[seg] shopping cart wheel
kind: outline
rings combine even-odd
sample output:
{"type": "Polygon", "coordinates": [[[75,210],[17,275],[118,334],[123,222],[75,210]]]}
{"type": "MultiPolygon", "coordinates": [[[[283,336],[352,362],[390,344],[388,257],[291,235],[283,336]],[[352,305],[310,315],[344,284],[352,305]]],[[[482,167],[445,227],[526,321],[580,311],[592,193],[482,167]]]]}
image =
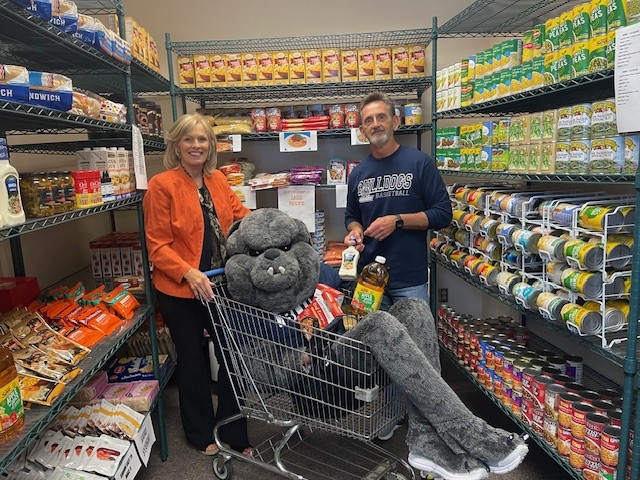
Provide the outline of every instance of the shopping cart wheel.
{"type": "Polygon", "coordinates": [[[225,461],[221,456],[216,456],[213,460],[212,465],[214,473],[218,479],[223,480],[230,480],[233,475],[233,467],[229,460],[225,461]]]}

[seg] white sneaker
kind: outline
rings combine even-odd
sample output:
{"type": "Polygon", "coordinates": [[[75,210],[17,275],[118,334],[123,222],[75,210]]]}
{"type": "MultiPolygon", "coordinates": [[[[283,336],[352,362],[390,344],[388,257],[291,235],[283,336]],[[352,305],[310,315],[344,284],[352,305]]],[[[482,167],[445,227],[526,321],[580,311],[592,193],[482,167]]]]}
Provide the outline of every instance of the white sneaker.
{"type": "Polygon", "coordinates": [[[431,474],[435,477],[441,477],[450,480],[478,480],[487,478],[488,472],[485,467],[475,466],[465,460],[461,468],[456,471],[438,464],[432,460],[417,454],[409,452],[408,463],[413,467],[428,474],[431,474]]]}

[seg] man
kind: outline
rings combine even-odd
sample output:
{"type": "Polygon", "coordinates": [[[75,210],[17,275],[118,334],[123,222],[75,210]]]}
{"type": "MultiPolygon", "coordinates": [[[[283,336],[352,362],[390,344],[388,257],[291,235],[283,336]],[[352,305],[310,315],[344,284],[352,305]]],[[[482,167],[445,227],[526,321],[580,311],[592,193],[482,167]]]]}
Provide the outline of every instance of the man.
{"type": "Polygon", "coordinates": [[[387,309],[401,298],[407,297],[422,298],[428,303],[427,276],[427,229],[441,229],[450,223],[452,216],[451,203],[444,183],[431,157],[416,149],[399,145],[394,137],[394,131],[398,128],[400,119],[395,113],[393,102],[384,93],[372,92],[360,103],[361,131],[370,143],[371,152],[351,174],[348,181],[347,205],[345,215],[345,224],[348,232],[344,240],[345,244],[354,245],[361,252],[359,268],[372,262],[377,255],[385,256],[390,275],[390,282],[387,286],[381,309],[387,309]]]}

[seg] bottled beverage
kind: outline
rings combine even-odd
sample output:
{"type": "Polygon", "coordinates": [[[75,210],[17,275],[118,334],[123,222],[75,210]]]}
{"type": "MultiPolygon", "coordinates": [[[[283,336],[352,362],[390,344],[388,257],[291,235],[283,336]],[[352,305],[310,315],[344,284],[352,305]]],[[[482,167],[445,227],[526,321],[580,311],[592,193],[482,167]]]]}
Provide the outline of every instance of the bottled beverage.
{"type": "Polygon", "coordinates": [[[21,224],[25,222],[25,216],[20,195],[19,178],[17,170],[9,164],[9,155],[6,146],[6,140],[1,137],[0,148],[0,159],[0,214],[3,226],[12,226],[21,224]]]}
{"type": "Polygon", "coordinates": [[[342,252],[342,261],[341,266],[339,270],[339,276],[342,280],[349,281],[356,280],[357,276],[357,266],[359,258],[359,253],[355,246],[350,246],[342,252]]]}
{"type": "Polygon", "coordinates": [[[385,288],[389,280],[389,274],[385,264],[387,259],[382,256],[377,256],[373,262],[365,266],[358,279],[356,287],[351,304],[353,313],[363,316],[378,309],[382,300],[385,288]]]}
{"type": "Polygon", "coordinates": [[[0,443],[6,442],[22,428],[24,424],[24,411],[17,373],[11,351],[5,347],[0,347],[0,443]]]}

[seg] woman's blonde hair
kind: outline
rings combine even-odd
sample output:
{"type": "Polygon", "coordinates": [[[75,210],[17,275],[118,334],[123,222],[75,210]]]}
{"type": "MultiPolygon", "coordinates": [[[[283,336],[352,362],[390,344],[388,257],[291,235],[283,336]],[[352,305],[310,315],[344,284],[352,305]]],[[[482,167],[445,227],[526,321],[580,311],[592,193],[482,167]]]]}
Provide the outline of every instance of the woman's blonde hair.
{"type": "Polygon", "coordinates": [[[169,170],[179,167],[181,163],[178,153],[178,144],[182,138],[194,129],[198,124],[202,125],[209,141],[209,151],[203,169],[205,175],[211,174],[215,169],[217,165],[216,137],[210,125],[204,116],[196,113],[194,114],[185,114],[178,118],[171,128],[166,137],[166,148],[163,160],[164,167],[169,170]]]}

